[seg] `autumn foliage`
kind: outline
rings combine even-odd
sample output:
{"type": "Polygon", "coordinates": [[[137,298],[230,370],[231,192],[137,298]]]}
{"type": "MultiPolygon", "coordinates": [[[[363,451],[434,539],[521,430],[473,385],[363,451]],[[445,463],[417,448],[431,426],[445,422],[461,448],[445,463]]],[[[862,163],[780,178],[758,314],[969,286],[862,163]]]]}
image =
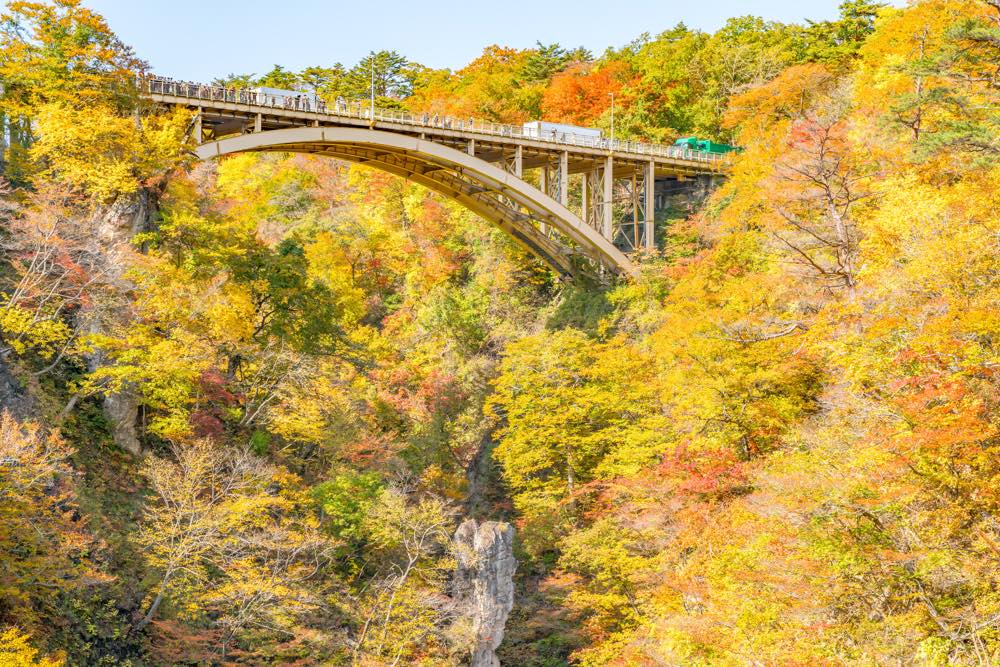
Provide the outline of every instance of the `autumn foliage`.
{"type": "Polygon", "coordinates": [[[270,153],[192,164],[189,111],[165,113],[139,100],[133,83],[145,66],[101,18],[77,0],[8,3],[0,19],[0,117],[5,145],[0,200],[0,665],[278,664],[301,665],[455,665],[467,662],[472,626],[454,599],[453,532],[462,518],[506,520],[517,526],[516,600],[498,653],[504,665],[1000,665],[1000,251],[1000,7],[991,0],[920,0],[901,8],[847,0],[836,19],[796,25],[738,16],[711,34],[679,25],[595,57],[582,48],[491,46],[456,71],[426,68],[393,51],[374,52],[360,62],[224,76],[224,84],[289,86],[328,97],[364,97],[374,68],[379,105],[511,123],[541,118],[610,130],[613,101],[616,137],[668,141],[691,134],[740,145],[725,179],[707,198],[658,212],[656,251],[642,256],[640,279],[564,281],[462,206],[381,171],[316,156],[270,153]]]}

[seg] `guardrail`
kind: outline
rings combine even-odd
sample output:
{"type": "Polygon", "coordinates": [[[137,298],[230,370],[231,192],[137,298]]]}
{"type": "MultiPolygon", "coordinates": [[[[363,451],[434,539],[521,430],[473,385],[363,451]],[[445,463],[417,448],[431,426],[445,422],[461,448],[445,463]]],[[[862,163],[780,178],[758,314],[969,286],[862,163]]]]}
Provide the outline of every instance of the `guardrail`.
{"type": "Polygon", "coordinates": [[[496,123],[472,118],[463,119],[426,113],[419,114],[397,109],[373,108],[362,101],[338,99],[332,106],[321,98],[304,93],[297,95],[269,94],[246,88],[233,88],[179,81],[155,77],[140,80],[140,88],[144,93],[168,95],[196,100],[223,102],[322,114],[327,116],[380,121],[423,127],[464,131],[500,137],[538,141],[560,145],[591,148],[655,157],[661,157],[716,164],[727,160],[726,155],[692,150],[685,147],[604,138],[556,131],[538,133],[522,126],[496,123]]]}

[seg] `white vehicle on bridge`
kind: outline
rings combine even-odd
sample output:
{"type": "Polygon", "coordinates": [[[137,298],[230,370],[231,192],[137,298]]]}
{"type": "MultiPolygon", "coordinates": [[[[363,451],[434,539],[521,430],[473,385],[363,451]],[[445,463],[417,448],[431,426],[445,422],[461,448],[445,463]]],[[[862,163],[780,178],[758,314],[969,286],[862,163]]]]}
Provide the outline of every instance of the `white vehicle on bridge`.
{"type": "Polygon", "coordinates": [[[536,120],[523,123],[523,137],[546,140],[561,140],[568,135],[572,135],[598,139],[602,137],[602,133],[600,129],[536,120]]]}

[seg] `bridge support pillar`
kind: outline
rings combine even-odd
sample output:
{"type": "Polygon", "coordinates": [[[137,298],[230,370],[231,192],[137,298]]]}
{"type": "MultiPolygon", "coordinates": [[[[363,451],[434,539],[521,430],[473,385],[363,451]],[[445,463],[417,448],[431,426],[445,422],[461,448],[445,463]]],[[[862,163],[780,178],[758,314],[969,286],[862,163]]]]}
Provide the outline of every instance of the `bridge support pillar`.
{"type": "Polygon", "coordinates": [[[655,228],[655,162],[651,160],[645,165],[644,171],[643,186],[643,206],[645,233],[644,238],[646,249],[651,251],[655,249],[654,226],[655,228]]]}
{"type": "Polygon", "coordinates": [[[614,180],[613,171],[613,159],[611,155],[606,158],[602,173],[603,199],[602,204],[601,228],[603,236],[608,239],[613,239],[613,184],[614,180]]]}
{"type": "Polygon", "coordinates": [[[475,157],[475,139],[469,139],[467,147],[467,153],[471,156],[475,157]]]}
{"type": "Polygon", "coordinates": [[[564,159],[562,153],[556,162],[549,160],[544,163],[540,169],[540,184],[539,189],[547,195],[565,205],[568,200],[568,156],[564,159]],[[567,194],[565,200],[562,194],[564,190],[567,194]]]}
{"type": "Polygon", "coordinates": [[[602,171],[600,167],[596,165],[584,174],[583,187],[583,219],[592,229],[601,230],[603,222],[603,200],[602,171]]]}
{"type": "Polygon", "coordinates": [[[256,113],[254,120],[254,132],[258,133],[262,131],[262,113],[256,113]]]}
{"type": "MultiPolygon", "coordinates": [[[[514,175],[519,178],[523,178],[523,148],[519,145],[512,150],[508,149],[501,149],[501,159],[499,165],[506,172],[514,175]]],[[[475,155],[470,152],[470,155],[475,155]]]]}
{"type": "Polygon", "coordinates": [[[202,114],[202,107],[197,107],[197,113],[194,120],[194,125],[192,130],[196,144],[202,143],[203,139],[202,114]]]}
{"type": "Polygon", "coordinates": [[[645,230],[644,226],[645,216],[643,208],[642,190],[644,189],[644,170],[638,167],[632,174],[628,184],[631,202],[631,233],[630,244],[633,251],[637,251],[641,248],[645,230]]]}
{"type": "Polygon", "coordinates": [[[559,163],[559,194],[558,201],[564,206],[568,206],[569,176],[569,156],[568,151],[564,151],[560,154],[559,163]]]}

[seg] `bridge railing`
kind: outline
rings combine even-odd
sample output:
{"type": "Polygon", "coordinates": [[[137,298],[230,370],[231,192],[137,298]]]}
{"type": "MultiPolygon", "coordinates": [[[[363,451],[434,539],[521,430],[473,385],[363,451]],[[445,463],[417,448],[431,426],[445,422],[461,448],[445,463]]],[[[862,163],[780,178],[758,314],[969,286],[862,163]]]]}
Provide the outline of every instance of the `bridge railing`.
{"type": "Polygon", "coordinates": [[[139,83],[145,93],[168,95],[196,100],[223,102],[322,114],[327,116],[380,121],[422,127],[461,131],[501,137],[526,139],[565,146],[585,147],[655,157],[669,158],[715,164],[729,160],[725,155],[694,150],[681,146],[656,144],[627,140],[613,140],[603,137],[556,131],[540,132],[517,125],[496,123],[473,118],[461,119],[438,114],[418,113],[397,109],[373,108],[360,101],[339,99],[331,105],[317,96],[304,93],[296,95],[273,94],[246,88],[234,88],[180,81],[158,77],[149,77],[139,83]]]}

